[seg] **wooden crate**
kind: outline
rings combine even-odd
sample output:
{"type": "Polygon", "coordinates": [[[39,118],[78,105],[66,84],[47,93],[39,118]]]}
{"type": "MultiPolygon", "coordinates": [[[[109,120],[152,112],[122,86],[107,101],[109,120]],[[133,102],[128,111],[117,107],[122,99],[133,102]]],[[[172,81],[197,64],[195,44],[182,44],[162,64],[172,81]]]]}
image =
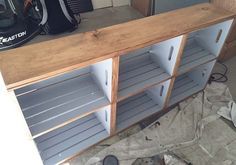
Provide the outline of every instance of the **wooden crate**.
{"type": "MultiPolygon", "coordinates": [[[[191,7],[114,26],[45,42],[34,44],[0,53],[0,69],[3,76],[1,81],[0,94],[10,91],[16,101],[16,111],[20,114],[18,119],[26,124],[26,131],[31,132],[30,139],[38,150],[44,164],[48,165],[57,164],[65,161],[95,144],[123,130],[153,114],[163,114],[167,108],[183,100],[204,89],[213,67],[224,44],[234,18],[234,14],[230,12],[217,8],[209,4],[202,4],[191,7]],[[7,84],[4,85],[2,79],[7,84]]],[[[9,111],[1,111],[1,117],[3,117],[9,111]]]]}

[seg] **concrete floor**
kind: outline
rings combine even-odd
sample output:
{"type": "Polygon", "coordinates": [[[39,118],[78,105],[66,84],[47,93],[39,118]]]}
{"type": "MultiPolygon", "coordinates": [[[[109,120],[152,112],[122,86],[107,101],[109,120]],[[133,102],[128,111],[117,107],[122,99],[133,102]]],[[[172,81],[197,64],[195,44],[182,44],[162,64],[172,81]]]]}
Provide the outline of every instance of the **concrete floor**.
{"type": "MultiPolygon", "coordinates": [[[[125,22],[143,17],[140,13],[136,11],[132,8],[128,6],[122,6],[124,7],[108,8],[96,10],[92,12],[82,14],[82,22],[78,30],[70,34],[89,31],[108,26],[125,22]]],[[[108,146],[122,139],[139,131],[140,131],[141,128],[138,124],[130,129],[107,140],[103,142],[98,145],[93,147],[87,151],[69,161],[68,164],[75,165],[80,164],[82,164],[78,162],[84,162],[94,155],[108,146]]],[[[234,100],[236,100],[236,89],[234,85],[236,84],[236,57],[232,58],[232,59],[225,62],[229,69],[229,71],[227,75],[229,80],[226,84],[228,85],[233,96],[234,100]]],[[[45,37],[39,37],[32,42],[32,43],[37,42],[41,40],[45,40],[45,37]]],[[[63,34],[65,35],[54,36],[48,37],[48,39],[52,39],[60,37],[69,34],[63,34]]],[[[215,68],[215,71],[222,71],[221,67],[217,65],[215,68]]]]}
{"type": "MultiPolygon", "coordinates": [[[[226,83],[230,89],[232,95],[235,101],[236,101],[236,56],[235,57],[225,62],[224,62],[228,67],[229,71],[227,75],[228,77],[228,82],[226,82],[226,83]]],[[[236,52],[234,53],[236,54],[236,52]]]]}

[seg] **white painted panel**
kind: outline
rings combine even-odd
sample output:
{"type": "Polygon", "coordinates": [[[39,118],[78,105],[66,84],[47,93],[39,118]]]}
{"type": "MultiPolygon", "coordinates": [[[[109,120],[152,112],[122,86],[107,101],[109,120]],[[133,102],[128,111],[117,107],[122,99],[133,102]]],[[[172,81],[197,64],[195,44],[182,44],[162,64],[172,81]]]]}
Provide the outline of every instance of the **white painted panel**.
{"type": "Polygon", "coordinates": [[[130,5],[131,1],[130,3],[131,0],[112,0],[113,2],[113,7],[121,6],[130,5]]]}
{"type": "Polygon", "coordinates": [[[112,0],[92,0],[93,8],[96,9],[108,7],[111,7],[112,5],[112,0]]]}
{"type": "Polygon", "coordinates": [[[174,38],[154,45],[153,45],[150,51],[150,52],[154,54],[151,56],[154,61],[165,70],[168,74],[173,75],[174,68],[176,64],[176,62],[180,47],[183,36],[181,36],[174,38]],[[175,48],[173,50],[171,59],[169,59],[171,50],[171,47],[175,48]]]}
{"type": "Polygon", "coordinates": [[[108,59],[108,60],[103,61],[95,64],[91,66],[91,71],[93,75],[93,77],[98,84],[104,92],[110,101],[111,101],[112,79],[112,59],[108,59]]]}
{"type": "Polygon", "coordinates": [[[150,98],[152,98],[156,103],[162,107],[163,107],[166,100],[167,93],[169,88],[170,82],[170,80],[169,80],[167,81],[166,81],[162,83],[147,90],[146,92],[150,98]]]}
{"type": "Polygon", "coordinates": [[[228,20],[230,21],[225,21],[225,22],[214,25],[207,28],[199,31],[196,36],[196,40],[197,40],[199,44],[207,50],[209,51],[216,56],[218,56],[220,52],[220,51],[224,44],[229,31],[232,24],[233,20],[228,20]],[[222,31],[222,33],[220,37],[218,42],[216,42],[218,34],[220,31],[221,29],[222,31]]]}
{"type": "Polygon", "coordinates": [[[216,62],[215,60],[213,61],[200,66],[192,71],[192,72],[187,75],[195,82],[197,82],[203,89],[207,83],[208,81],[213,68],[216,62]]]}
{"type": "Polygon", "coordinates": [[[96,112],[95,111],[95,115],[96,115],[98,119],[106,129],[109,134],[110,134],[111,118],[111,107],[110,105],[106,107],[105,107],[100,110],[96,112]]]}
{"type": "Polygon", "coordinates": [[[24,119],[23,115],[15,97],[14,92],[8,93],[2,77],[0,72],[0,131],[1,129],[0,153],[4,156],[1,156],[1,164],[18,165],[18,164],[31,165],[31,164],[36,165],[44,165],[41,159],[35,144],[31,136],[30,132],[24,119]]]}

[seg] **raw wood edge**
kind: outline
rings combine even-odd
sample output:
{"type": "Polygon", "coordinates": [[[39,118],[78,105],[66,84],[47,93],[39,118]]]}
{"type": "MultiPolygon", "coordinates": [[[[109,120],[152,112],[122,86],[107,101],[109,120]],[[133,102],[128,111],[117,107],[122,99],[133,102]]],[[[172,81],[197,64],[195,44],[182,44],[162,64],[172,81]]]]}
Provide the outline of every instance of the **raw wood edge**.
{"type": "Polygon", "coordinates": [[[111,101],[112,99],[111,106],[111,129],[110,131],[111,135],[115,135],[116,133],[116,120],[117,104],[118,90],[119,74],[119,69],[120,57],[118,56],[113,58],[112,67],[113,70],[112,75],[112,96],[111,101]]]}
{"type": "Polygon", "coordinates": [[[168,106],[168,105],[171,95],[174,85],[175,80],[178,74],[178,69],[180,65],[184,50],[185,47],[187,42],[188,34],[187,34],[183,35],[183,36],[179,50],[176,62],[174,67],[173,78],[169,81],[171,81],[169,87],[167,94],[166,99],[164,103],[164,108],[165,110],[168,106]]]}

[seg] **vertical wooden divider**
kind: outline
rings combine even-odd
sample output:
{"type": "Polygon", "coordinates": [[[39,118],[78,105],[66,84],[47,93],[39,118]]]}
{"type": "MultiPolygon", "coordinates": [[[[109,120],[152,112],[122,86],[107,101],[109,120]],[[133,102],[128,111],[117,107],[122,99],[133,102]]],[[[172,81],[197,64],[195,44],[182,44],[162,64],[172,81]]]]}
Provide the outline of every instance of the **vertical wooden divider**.
{"type": "Polygon", "coordinates": [[[180,47],[177,58],[176,63],[174,69],[173,75],[171,79],[170,85],[167,93],[166,99],[164,105],[164,111],[168,106],[168,105],[171,95],[174,85],[175,80],[177,76],[179,66],[180,66],[181,61],[184,49],[187,41],[188,35],[189,34],[187,34],[183,35],[183,36],[180,47]]]}
{"type": "Polygon", "coordinates": [[[113,58],[112,67],[113,71],[112,74],[113,72],[112,79],[112,88],[111,109],[111,135],[115,135],[116,133],[116,118],[117,104],[118,90],[118,86],[119,70],[119,65],[120,57],[118,56],[113,58]]]}

